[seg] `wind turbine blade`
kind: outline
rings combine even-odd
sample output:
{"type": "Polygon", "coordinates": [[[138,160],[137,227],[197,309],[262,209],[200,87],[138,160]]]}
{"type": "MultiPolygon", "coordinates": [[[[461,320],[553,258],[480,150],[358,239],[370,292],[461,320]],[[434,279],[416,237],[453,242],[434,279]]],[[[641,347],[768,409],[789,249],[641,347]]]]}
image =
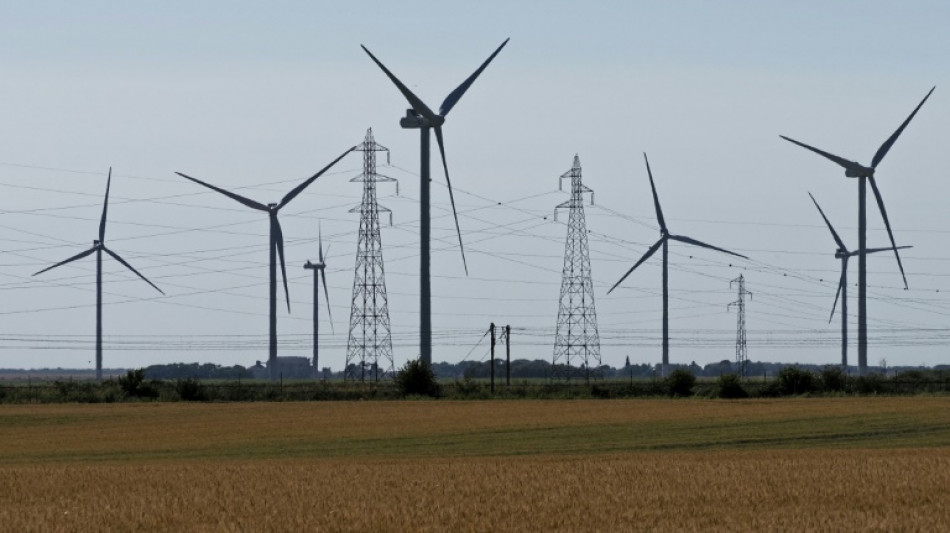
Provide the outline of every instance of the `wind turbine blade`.
{"type": "Polygon", "coordinates": [[[326,166],[318,172],[293,189],[286,195],[284,197],[278,205],[276,209],[280,209],[292,200],[314,181],[320,177],[344,157],[358,147],[354,146],[348,149],[326,166]]]}
{"type": "Polygon", "coordinates": [[[482,72],[508,42],[511,38],[507,38],[481,65],[476,71],[446,97],[440,107],[439,114],[443,117],[447,115],[482,72]]]}
{"type": "Polygon", "coordinates": [[[644,151],[644,157],[651,186],[657,219],[661,229],[665,233],[667,229],[658,198],[658,197],[647,156],[644,151]]]}
{"type": "Polygon", "coordinates": [[[112,251],[104,246],[102,246],[102,249],[115,259],[142,279],[162,294],[164,295],[165,293],[153,283],[133,267],[116,253],[112,251]]]}
{"type": "Polygon", "coordinates": [[[908,288],[906,277],[892,231],[886,211],[882,197],[876,184],[876,180],[873,176],[869,176],[868,179],[881,213],[887,232],[899,266],[906,289],[908,288]]]}
{"type": "Polygon", "coordinates": [[[743,258],[748,259],[748,257],[728,250],[707,244],[689,237],[678,235],[670,235],[669,238],[681,242],[718,251],[743,258]]]}
{"type": "Polygon", "coordinates": [[[780,135],[781,138],[807,149],[828,159],[847,169],[861,170],[863,167],[857,163],[829,153],[782,135],[780,135]]]}
{"type": "Polygon", "coordinates": [[[450,180],[447,166],[442,133],[441,126],[437,126],[434,128],[441,156],[449,193],[451,205],[459,242],[464,267],[466,275],[468,275],[467,264],[459,226],[457,213],[455,205],[453,191],[450,180]]]}
{"type": "Polygon", "coordinates": [[[363,45],[360,46],[369,56],[383,71],[390,79],[407,100],[415,111],[426,118],[431,122],[436,121],[436,115],[413,93],[391,72],[363,45]]]}
{"type": "Polygon", "coordinates": [[[332,317],[332,313],[329,301],[329,298],[327,286],[325,274],[325,270],[321,269],[320,273],[323,285],[325,296],[326,305],[328,310],[328,316],[330,323],[331,328],[331,332],[335,332],[333,326],[332,317]]]}
{"type": "Polygon", "coordinates": [[[111,182],[111,168],[110,166],[107,181],[107,186],[105,194],[105,198],[104,202],[103,209],[100,221],[99,232],[99,239],[100,243],[104,243],[105,230],[106,224],[108,203],[109,197],[109,193],[111,182]]]}
{"type": "Polygon", "coordinates": [[[322,228],[318,227],[318,259],[321,264],[324,263],[324,257],[322,243],[322,228]]]}
{"type": "Polygon", "coordinates": [[[607,294],[609,294],[618,286],[640,265],[652,256],[657,251],[667,238],[666,234],[653,245],[646,252],[609,290],[607,294]]]}
{"type": "Polygon", "coordinates": [[[263,211],[269,211],[268,207],[260,203],[237,194],[215,186],[195,178],[189,176],[180,172],[175,172],[180,176],[187,179],[211,189],[237,201],[251,208],[263,211]]]}
{"type": "MultiPolygon", "coordinates": [[[[882,248],[874,248],[866,249],[866,254],[875,253],[885,251],[890,251],[894,250],[894,247],[884,247],[882,248]]],[[[895,249],[908,249],[913,247],[911,246],[899,246],[895,249]]]]}
{"type": "Polygon", "coordinates": [[[55,268],[85,257],[93,253],[98,248],[94,245],[93,247],[85,251],[75,255],[69,258],[44,269],[37,272],[32,275],[34,276],[40,274],[55,268]]]}
{"type": "Polygon", "coordinates": [[[847,248],[844,244],[842,240],[836,232],[832,225],[815,199],[811,193],[808,193],[812,200],[825,222],[838,246],[842,251],[847,252],[847,248]]]}
{"type": "Polygon", "coordinates": [[[842,261],[842,272],[836,294],[832,309],[829,318],[829,324],[832,321],[838,300],[844,286],[846,282],[847,258],[846,256],[842,261]]]}
{"type": "Polygon", "coordinates": [[[883,143],[874,156],[870,167],[875,168],[888,152],[894,143],[935,89],[935,85],[927,94],[914,110],[893,134],[883,143]]]}
{"type": "Polygon", "coordinates": [[[284,254],[284,243],[281,226],[276,216],[271,216],[271,222],[275,227],[276,242],[271,243],[271,246],[276,246],[279,259],[282,278],[285,291],[285,299],[287,304],[288,312],[290,314],[290,308],[289,291],[286,273],[284,254]]]}

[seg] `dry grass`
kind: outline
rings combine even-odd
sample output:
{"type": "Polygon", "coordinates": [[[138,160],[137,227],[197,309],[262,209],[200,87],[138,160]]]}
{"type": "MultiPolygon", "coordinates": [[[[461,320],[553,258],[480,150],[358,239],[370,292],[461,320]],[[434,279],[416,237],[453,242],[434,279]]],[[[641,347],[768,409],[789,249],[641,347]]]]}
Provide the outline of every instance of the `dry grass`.
{"type": "Polygon", "coordinates": [[[727,402],[697,401],[401,402],[334,404],[275,404],[60,406],[3,406],[0,414],[0,531],[423,531],[830,530],[943,530],[950,518],[950,398],[868,398],[727,402]]]}

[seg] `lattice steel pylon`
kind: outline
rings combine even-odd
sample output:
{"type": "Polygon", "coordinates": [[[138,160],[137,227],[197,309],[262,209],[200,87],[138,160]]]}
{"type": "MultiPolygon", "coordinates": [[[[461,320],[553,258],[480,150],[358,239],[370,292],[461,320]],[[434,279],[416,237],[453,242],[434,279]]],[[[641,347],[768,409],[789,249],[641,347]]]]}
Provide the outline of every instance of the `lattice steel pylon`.
{"type": "Polygon", "coordinates": [[[569,208],[569,216],[564,258],[557,325],[552,366],[552,377],[556,379],[570,379],[575,377],[596,378],[601,365],[600,345],[591,273],[586,223],[584,211],[583,194],[589,192],[593,203],[593,191],[582,183],[579,157],[575,154],[572,169],[559,177],[559,188],[566,177],[571,179],[571,199],[556,206],[554,214],[556,220],[558,209],[569,208]]]}
{"type": "Polygon", "coordinates": [[[349,181],[363,183],[363,193],[361,205],[349,211],[361,214],[359,229],[344,379],[355,381],[389,379],[394,376],[393,354],[379,220],[379,212],[388,212],[392,224],[392,211],[377,204],[376,187],[377,182],[393,182],[397,180],[376,173],[376,152],[386,151],[388,164],[389,150],[374,141],[372,130],[368,129],[363,143],[355,149],[363,152],[363,173],[349,181]]]}
{"type": "Polygon", "coordinates": [[[738,293],[737,300],[727,305],[727,310],[736,305],[737,311],[736,361],[736,372],[739,377],[746,377],[748,373],[747,364],[748,366],[746,335],[745,302],[745,295],[752,297],[752,293],[746,290],[744,277],[741,273],[739,277],[730,281],[730,290],[735,282],[738,286],[738,293]]]}

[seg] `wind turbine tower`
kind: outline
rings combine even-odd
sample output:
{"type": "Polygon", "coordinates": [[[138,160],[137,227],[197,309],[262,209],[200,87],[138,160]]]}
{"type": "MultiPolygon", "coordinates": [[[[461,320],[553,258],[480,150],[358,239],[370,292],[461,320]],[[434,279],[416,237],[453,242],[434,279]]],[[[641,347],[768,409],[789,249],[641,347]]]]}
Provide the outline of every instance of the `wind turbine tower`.
{"type": "Polygon", "coordinates": [[[430,130],[434,131],[441,158],[460,247],[465,272],[468,273],[451,183],[449,176],[445,152],[442,128],[449,113],[488,65],[508,42],[507,38],[478,68],[444,99],[437,114],[433,111],[386,67],[364,46],[361,47],[400,91],[411,107],[400,121],[400,126],[405,129],[418,129],[420,133],[420,360],[428,365],[432,363],[431,326],[430,238],[430,130]]]}
{"type": "Polygon", "coordinates": [[[303,268],[308,270],[312,270],[314,275],[313,312],[313,371],[314,379],[319,378],[319,288],[321,280],[322,281],[331,329],[333,329],[332,320],[332,314],[330,306],[325,274],[326,263],[322,243],[322,232],[318,232],[318,263],[313,263],[308,260],[305,264],[303,268]]]}
{"type": "MultiPolygon", "coordinates": [[[[847,287],[848,283],[847,279],[848,263],[850,258],[860,254],[860,251],[852,251],[848,249],[813,196],[808,193],[823,219],[838,247],[835,253],[835,257],[841,260],[841,276],[829,319],[829,323],[833,318],[839,295],[841,299],[841,312],[842,360],[841,366],[843,371],[848,372],[848,310],[847,306],[848,300],[847,287]]],[[[869,248],[864,250],[865,255],[885,251],[893,251],[910,248],[910,246],[897,246],[899,247],[869,248]]]]}
{"type": "Polygon", "coordinates": [[[252,209],[263,212],[268,214],[269,224],[269,241],[268,245],[269,261],[269,347],[268,369],[271,381],[277,381],[279,374],[277,360],[277,277],[278,259],[282,277],[288,312],[290,312],[290,302],[284,256],[284,242],[282,230],[278,218],[279,211],[300,194],[317,179],[325,173],[344,157],[357,147],[352,147],[344,152],[329,164],[315,174],[303,181],[283,197],[280,202],[264,204],[182,173],[176,172],[179,176],[215,191],[236,201],[252,209]]]}
{"type": "Polygon", "coordinates": [[[396,182],[398,195],[398,183],[395,179],[376,173],[376,152],[385,151],[389,157],[389,149],[375,142],[371,129],[368,129],[364,141],[355,150],[363,152],[363,173],[350,181],[363,183],[363,193],[361,205],[349,211],[360,213],[359,229],[344,379],[364,381],[368,376],[375,381],[394,376],[393,354],[379,219],[379,212],[388,212],[392,223],[391,211],[377,203],[376,183],[381,182],[396,182]],[[368,365],[371,372],[370,376],[366,375],[368,365]]]}
{"type": "Polygon", "coordinates": [[[552,365],[553,377],[563,379],[580,376],[578,368],[582,367],[581,374],[587,379],[591,378],[589,369],[601,367],[600,346],[591,273],[583,197],[583,193],[591,193],[591,202],[593,206],[593,191],[582,183],[582,175],[579,157],[575,155],[571,170],[560,176],[559,185],[568,177],[571,181],[571,198],[555,207],[555,219],[558,209],[569,208],[568,228],[565,249],[555,343],[552,365]]]}
{"type": "Polygon", "coordinates": [[[894,252],[904,283],[905,291],[908,287],[899,253],[882,197],[876,182],[876,169],[898,138],[933,92],[936,87],[933,87],[899,127],[887,138],[874,155],[869,166],[852,161],[782,135],[780,137],[829,160],[845,169],[845,176],[849,178],[857,178],[858,192],[858,367],[859,376],[867,372],[867,275],[866,260],[867,252],[866,239],[867,235],[866,190],[869,183],[878,206],[894,252]]]}
{"type": "Polygon", "coordinates": [[[653,197],[656,216],[660,231],[660,239],[648,249],[640,259],[608,290],[608,294],[618,287],[634,270],[662,248],[662,296],[663,304],[662,327],[662,364],[661,369],[663,378],[668,375],[669,361],[669,288],[668,246],[670,240],[716,251],[747,259],[746,256],[715,246],[705,243],[684,235],[679,235],[670,233],[663,215],[649,163],[645,152],[644,158],[653,197]]]}
{"type": "Polygon", "coordinates": [[[730,281],[730,289],[734,283],[738,285],[738,295],[737,300],[727,305],[727,309],[735,306],[737,310],[736,362],[736,372],[739,377],[746,377],[748,360],[747,355],[746,330],[745,309],[745,295],[752,297],[752,293],[746,290],[744,277],[741,273],[739,277],[730,281]]]}
{"type": "Polygon", "coordinates": [[[102,381],[102,328],[102,258],[103,252],[109,255],[133,273],[164,295],[164,292],[160,289],[115,252],[106,246],[105,241],[109,195],[111,183],[111,166],[107,178],[107,183],[98,234],[98,239],[94,241],[91,247],[82,252],[33,274],[35,276],[95,253],[96,257],[96,381],[102,381]]]}

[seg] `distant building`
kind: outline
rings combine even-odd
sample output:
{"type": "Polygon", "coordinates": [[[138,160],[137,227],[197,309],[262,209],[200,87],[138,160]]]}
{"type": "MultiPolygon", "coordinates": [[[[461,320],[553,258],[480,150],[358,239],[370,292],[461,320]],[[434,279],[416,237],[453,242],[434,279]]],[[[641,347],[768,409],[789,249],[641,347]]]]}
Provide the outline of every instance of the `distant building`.
{"type": "Polygon", "coordinates": [[[247,369],[252,373],[252,377],[255,379],[268,379],[269,375],[266,367],[258,360],[255,364],[247,369]]]}
{"type": "MultiPolygon", "coordinates": [[[[277,375],[283,379],[313,379],[313,370],[310,363],[310,358],[306,357],[291,356],[277,357],[277,375]]],[[[249,370],[253,375],[254,379],[269,379],[270,375],[267,366],[260,361],[256,361],[255,365],[250,367],[249,370]]]]}

